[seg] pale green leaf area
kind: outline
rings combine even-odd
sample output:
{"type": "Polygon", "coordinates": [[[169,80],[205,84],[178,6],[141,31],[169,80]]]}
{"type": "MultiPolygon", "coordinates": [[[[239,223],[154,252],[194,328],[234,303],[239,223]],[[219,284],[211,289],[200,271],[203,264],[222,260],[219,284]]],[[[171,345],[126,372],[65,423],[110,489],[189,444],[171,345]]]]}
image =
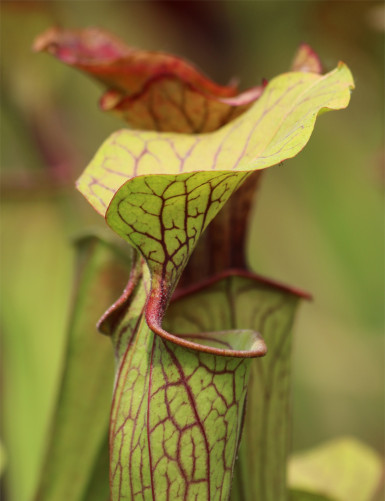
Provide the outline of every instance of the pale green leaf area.
{"type": "MultiPolygon", "coordinates": [[[[55,411],[47,444],[46,459],[41,476],[36,501],[64,500],[83,501],[85,494],[92,479],[104,487],[94,499],[103,501],[108,490],[108,467],[99,470],[97,466],[98,457],[102,454],[108,459],[108,448],[104,446],[108,431],[109,413],[109,403],[112,397],[114,366],[114,360],[112,348],[108,339],[96,331],[96,320],[111,303],[115,301],[123,289],[129,273],[130,259],[120,250],[109,243],[94,236],[88,236],[78,241],[77,248],[76,284],[72,314],[70,320],[65,362],[55,411]]],[[[103,466],[103,455],[100,459],[103,466]]]]}
{"type": "Polygon", "coordinates": [[[322,494],[329,496],[337,501],[371,501],[379,488],[384,469],[382,460],[378,454],[364,444],[352,438],[347,437],[334,440],[308,451],[296,454],[291,459],[289,465],[289,483],[294,488],[322,494]]]}
{"type": "Polygon", "coordinates": [[[325,75],[306,73],[286,73],[271,80],[261,97],[251,108],[237,119],[211,134],[192,135],[121,130],[106,140],[78,181],[78,188],[98,212],[104,215],[113,196],[125,181],[134,177],[152,174],[175,174],[199,171],[248,171],[266,168],[294,156],[305,146],[312,132],[317,115],[321,110],[346,108],[350,99],[350,91],[354,86],[350,70],[342,62],[336,69],[325,75]]]}

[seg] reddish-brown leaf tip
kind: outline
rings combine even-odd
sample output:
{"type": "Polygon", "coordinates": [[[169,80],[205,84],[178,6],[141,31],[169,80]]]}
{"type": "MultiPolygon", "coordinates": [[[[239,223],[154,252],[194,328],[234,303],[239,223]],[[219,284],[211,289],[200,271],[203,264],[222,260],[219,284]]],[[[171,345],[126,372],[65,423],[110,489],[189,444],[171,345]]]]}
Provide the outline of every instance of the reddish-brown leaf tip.
{"type": "Polygon", "coordinates": [[[109,63],[117,59],[127,56],[133,49],[128,48],[124,43],[116,37],[100,29],[91,27],[79,30],[66,30],[59,27],[51,27],[35,38],[32,49],[36,52],[48,52],[67,64],[74,65],[92,64],[96,62],[100,63],[109,63]]]}
{"type": "Polygon", "coordinates": [[[55,27],[49,29],[37,37],[33,45],[33,50],[47,52],[66,64],[80,69],[103,83],[108,89],[99,102],[101,109],[114,112],[134,128],[177,132],[198,133],[214,131],[235,118],[261,96],[264,86],[257,86],[237,96],[237,84],[233,81],[228,85],[223,86],[214,82],[189,62],[174,55],[161,52],[140,50],[127,46],[124,42],[107,32],[96,28],[87,28],[79,30],[68,30],[55,27]]]}
{"type": "Polygon", "coordinates": [[[307,72],[321,74],[323,70],[321,62],[319,56],[310,45],[306,43],[302,43],[298,48],[291,66],[291,70],[294,71],[307,72]]]}

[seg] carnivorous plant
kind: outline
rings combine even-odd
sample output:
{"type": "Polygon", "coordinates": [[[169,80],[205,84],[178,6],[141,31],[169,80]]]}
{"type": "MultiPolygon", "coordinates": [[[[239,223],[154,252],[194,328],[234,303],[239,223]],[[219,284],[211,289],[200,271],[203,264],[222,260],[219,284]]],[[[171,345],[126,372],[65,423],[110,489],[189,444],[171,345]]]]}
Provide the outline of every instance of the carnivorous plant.
{"type": "Polygon", "coordinates": [[[318,114],[347,107],[354,84],[349,70],[343,62],[324,75],[317,55],[306,45],[301,46],[289,71],[240,94],[235,85],[218,86],[185,60],[167,54],[133,49],[109,34],[95,28],[76,31],[50,29],[35,40],[35,50],[50,52],[63,62],[88,73],[107,87],[99,103],[103,110],[113,112],[130,125],[107,137],[77,182],[77,188],[117,235],[127,243],[125,250],[93,236],[81,241],[79,300],[86,306],[98,303],[98,296],[118,296],[122,277],[130,273],[122,295],[108,308],[98,324],[99,331],[111,338],[115,355],[115,378],[109,427],[109,485],[103,474],[107,460],[107,419],[98,416],[100,407],[109,405],[109,386],[103,382],[103,367],[113,356],[94,349],[90,332],[79,333],[90,325],[77,314],[72,323],[74,353],[65,373],[45,469],[36,499],[42,500],[158,500],[263,501],[284,501],[290,497],[286,477],[290,431],[290,363],[292,323],[299,301],[310,297],[305,293],[255,275],[247,263],[245,247],[253,197],[262,171],[297,155],[310,139],[318,114]],[[81,457],[63,467],[58,460],[68,446],[85,458],[81,476],[79,472],[81,457]],[[79,398],[74,372],[89,384],[93,400],[79,398]],[[90,358],[90,371],[83,375],[80,370],[86,353],[90,358]],[[57,418],[70,408],[70,422],[57,418]]]}

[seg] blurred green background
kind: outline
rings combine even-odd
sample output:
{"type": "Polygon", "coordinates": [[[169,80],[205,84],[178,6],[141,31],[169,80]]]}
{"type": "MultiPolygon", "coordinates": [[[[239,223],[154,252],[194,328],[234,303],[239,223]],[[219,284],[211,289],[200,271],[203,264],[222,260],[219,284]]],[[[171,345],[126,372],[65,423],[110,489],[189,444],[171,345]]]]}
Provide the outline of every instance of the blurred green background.
{"type": "Polygon", "coordinates": [[[2,288],[2,434],[10,501],[29,501],[34,488],[42,456],[61,365],[73,274],[72,238],[91,226],[104,227],[104,223],[74,189],[74,182],[105,137],[125,124],[97,110],[101,88],[85,76],[56,62],[51,56],[31,53],[32,39],[53,23],[69,28],[98,25],[121,36],[128,44],[141,48],[168,51],[190,59],[220,84],[238,76],[244,89],[288,69],[299,42],[309,42],[320,55],[326,70],[332,69],[341,59],[351,67],[357,86],[348,109],[320,117],[310,143],[298,157],[266,172],[258,196],[250,235],[249,258],[254,271],[312,292],[315,301],[303,305],[297,320],[293,358],[293,450],[301,450],[338,435],[353,435],[383,453],[384,391],[384,235],[383,224],[384,98],[384,12],[382,2],[358,1],[277,1],[119,2],[101,1],[13,1],[1,3],[1,58],[2,288]]]}

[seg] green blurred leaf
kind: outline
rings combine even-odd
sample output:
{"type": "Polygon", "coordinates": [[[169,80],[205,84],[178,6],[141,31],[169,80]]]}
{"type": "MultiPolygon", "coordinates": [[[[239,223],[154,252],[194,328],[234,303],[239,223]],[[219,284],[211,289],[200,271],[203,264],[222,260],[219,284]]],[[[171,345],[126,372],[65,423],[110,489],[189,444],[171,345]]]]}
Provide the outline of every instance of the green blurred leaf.
{"type": "Polygon", "coordinates": [[[3,444],[1,440],[0,442],[0,478],[2,477],[4,470],[6,466],[7,461],[7,457],[5,449],[3,444]]]}
{"type": "Polygon", "coordinates": [[[370,501],[378,490],[383,472],[383,463],[378,454],[368,447],[353,438],[341,438],[329,442],[313,449],[293,456],[290,461],[289,468],[289,484],[293,487],[316,493],[322,493],[338,501],[370,501]]]}
{"type": "Polygon", "coordinates": [[[72,264],[72,253],[62,226],[63,222],[51,198],[42,196],[37,199],[24,193],[19,197],[2,199],[1,220],[1,246],[2,256],[1,289],[2,367],[5,383],[2,388],[2,400],[1,404],[3,436],[8,458],[4,479],[7,495],[14,501],[30,501],[35,490],[43,454],[43,445],[46,438],[61,366],[66,321],[66,312],[70,288],[72,264]]]}
{"type": "Polygon", "coordinates": [[[108,449],[104,445],[108,433],[109,411],[113,382],[114,357],[109,340],[96,332],[96,320],[103,312],[118,296],[123,289],[131,261],[120,251],[111,244],[93,236],[81,239],[77,244],[78,250],[74,304],[69,329],[64,370],[48,443],[46,459],[41,475],[40,485],[35,499],[40,501],[83,500],[87,490],[94,488],[88,484],[92,477],[105,488],[98,490],[101,497],[93,495],[94,500],[100,499],[104,501],[108,492],[108,449]],[[98,465],[98,458],[103,463],[104,457],[100,458],[100,454],[106,455],[104,472],[98,465]]]}
{"type": "Polygon", "coordinates": [[[88,485],[82,498],[82,501],[94,501],[98,500],[103,501],[109,501],[110,497],[109,472],[109,451],[108,434],[106,432],[105,439],[95,460],[94,468],[89,478],[88,485]]]}
{"type": "Polygon", "coordinates": [[[289,497],[290,501],[335,501],[335,499],[330,497],[319,494],[314,493],[301,490],[294,490],[294,489],[289,491],[289,497]]]}

